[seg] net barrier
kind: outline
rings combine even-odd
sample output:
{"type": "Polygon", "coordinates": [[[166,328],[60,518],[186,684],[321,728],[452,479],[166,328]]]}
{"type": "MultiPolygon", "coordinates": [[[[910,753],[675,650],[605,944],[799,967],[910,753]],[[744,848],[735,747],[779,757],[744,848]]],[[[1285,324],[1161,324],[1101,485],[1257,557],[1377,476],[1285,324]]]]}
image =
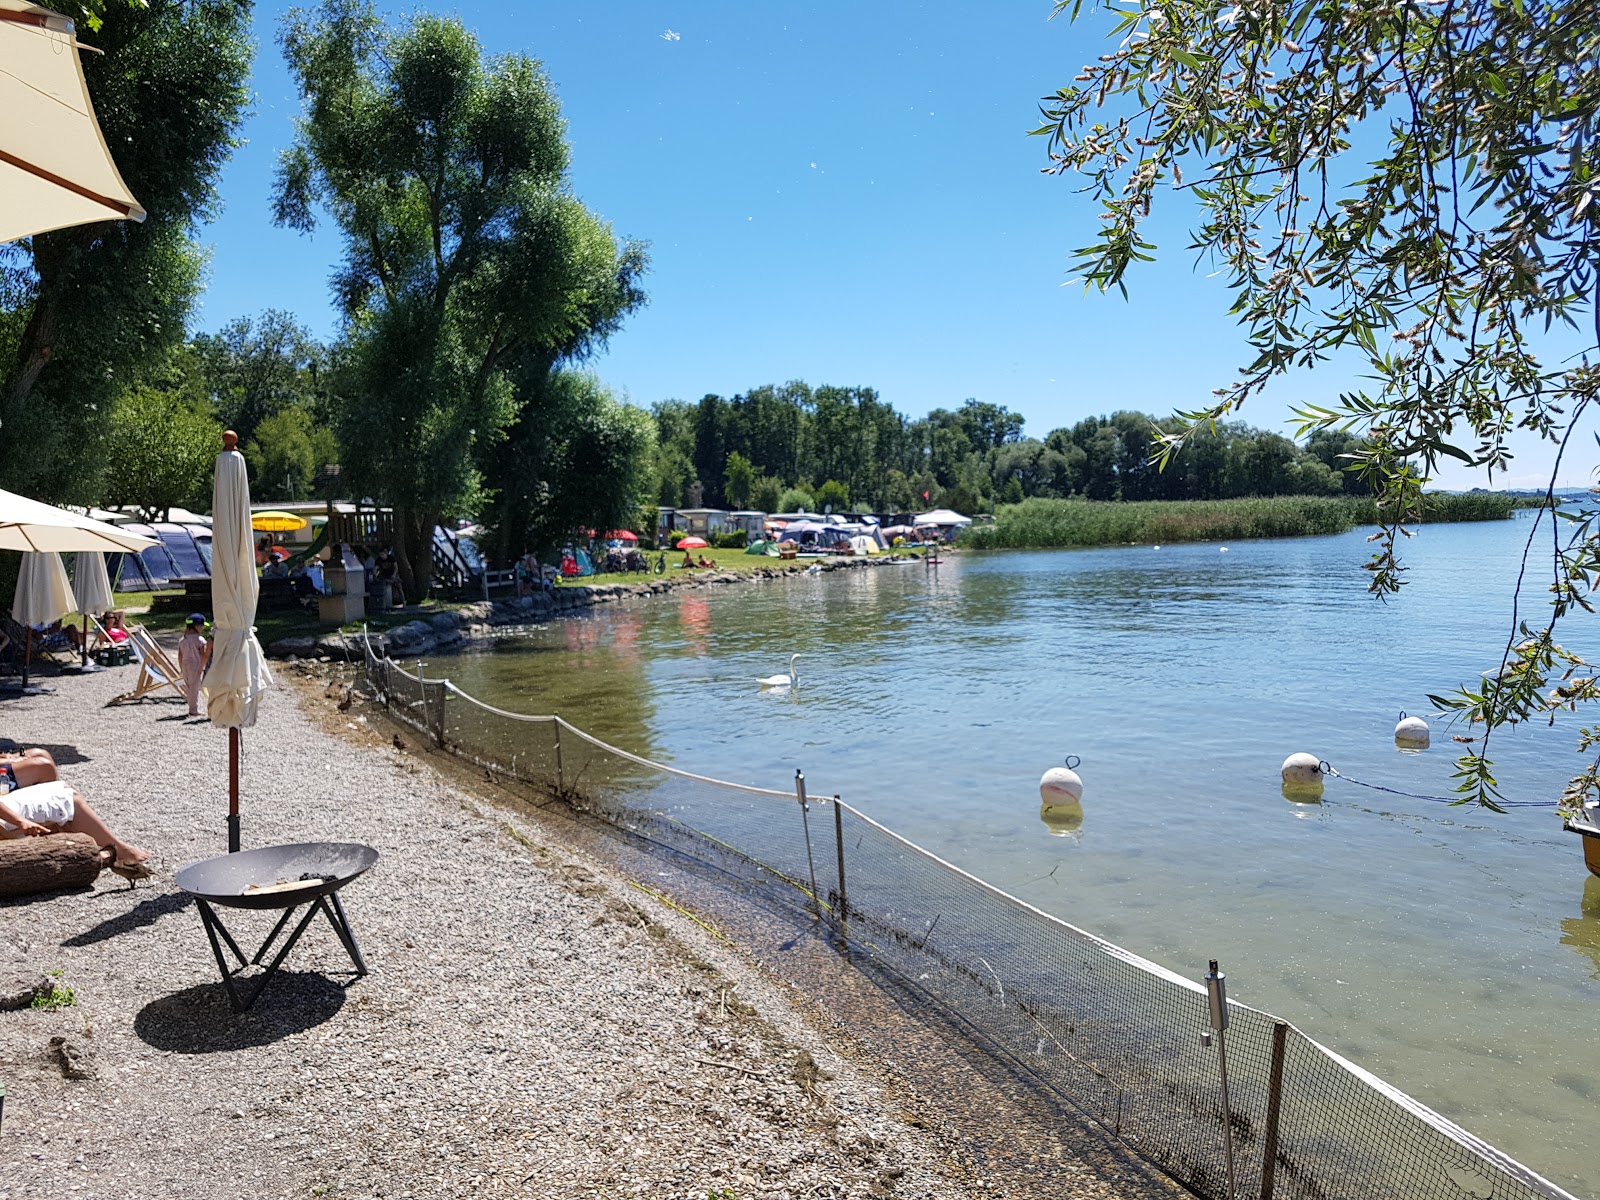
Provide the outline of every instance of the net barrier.
{"type": "Polygon", "coordinates": [[[1230,1000],[1226,1034],[1227,1108],[1203,986],[1017,899],[919,847],[837,798],[813,796],[803,808],[795,791],[737,784],[654,762],[596,739],[557,715],[519,715],[482,702],[448,682],[377,656],[368,643],[365,682],[393,716],[460,758],[565,799],[617,826],[718,870],[767,902],[813,913],[833,926],[852,953],[863,953],[939,1005],[988,1050],[1012,1062],[1197,1195],[1224,1200],[1229,1194],[1225,1121],[1232,1134],[1234,1195],[1245,1200],[1572,1200],[1568,1192],[1270,1014],[1230,1000]]]}

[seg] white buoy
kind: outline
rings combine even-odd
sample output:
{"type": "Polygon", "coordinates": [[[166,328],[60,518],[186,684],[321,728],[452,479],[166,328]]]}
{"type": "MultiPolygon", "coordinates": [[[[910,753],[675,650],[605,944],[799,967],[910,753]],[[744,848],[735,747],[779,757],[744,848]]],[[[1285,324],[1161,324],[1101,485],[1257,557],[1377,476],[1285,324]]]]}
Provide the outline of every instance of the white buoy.
{"type": "Polygon", "coordinates": [[[1400,712],[1400,718],[1394,730],[1394,740],[1400,747],[1418,749],[1427,748],[1430,744],[1430,729],[1426,721],[1419,717],[1408,716],[1405,712],[1400,712]]]}
{"type": "Polygon", "coordinates": [[[1323,775],[1319,758],[1308,753],[1300,752],[1291,755],[1283,761],[1281,770],[1282,784],[1285,795],[1308,797],[1320,795],[1323,789],[1323,775]]]}
{"type": "Polygon", "coordinates": [[[1042,776],[1039,785],[1041,803],[1046,807],[1080,803],[1083,791],[1083,782],[1073,768],[1081,761],[1075,755],[1067,757],[1066,766],[1049,768],[1042,776]]]}
{"type": "Polygon", "coordinates": [[[1228,553],[1229,551],[1227,547],[1219,547],[1219,553],[1228,553]]]}

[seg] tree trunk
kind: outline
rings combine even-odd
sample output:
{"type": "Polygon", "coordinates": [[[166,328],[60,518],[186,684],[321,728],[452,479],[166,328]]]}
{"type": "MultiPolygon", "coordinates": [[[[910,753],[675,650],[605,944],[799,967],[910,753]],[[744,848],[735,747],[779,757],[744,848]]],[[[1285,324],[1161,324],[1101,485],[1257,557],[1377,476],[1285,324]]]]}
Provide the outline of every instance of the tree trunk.
{"type": "Polygon", "coordinates": [[[0,840],[0,896],[20,896],[92,884],[107,860],[92,838],[86,834],[71,833],[0,840]]]}
{"type": "Polygon", "coordinates": [[[432,513],[420,513],[408,507],[395,505],[396,550],[397,564],[408,603],[418,603],[425,599],[431,587],[433,572],[433,530],[438,521],[437,515],[432,513]]]}

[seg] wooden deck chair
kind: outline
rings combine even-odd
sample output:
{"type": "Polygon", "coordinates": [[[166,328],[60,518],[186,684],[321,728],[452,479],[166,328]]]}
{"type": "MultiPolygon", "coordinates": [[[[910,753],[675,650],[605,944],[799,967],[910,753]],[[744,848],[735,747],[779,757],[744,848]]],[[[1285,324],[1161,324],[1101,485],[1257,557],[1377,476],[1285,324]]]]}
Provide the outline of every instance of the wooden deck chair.
{"type": "Polygon", "coordinates": [[[113,698],[109,703],[114,704],[135,701],[171,688],[177,696],[185,698],[181,673],[165,651],[141,624],[127,625],[129,636],[128,644],[139,663],[140,670],[134,691],[113,698]]]}

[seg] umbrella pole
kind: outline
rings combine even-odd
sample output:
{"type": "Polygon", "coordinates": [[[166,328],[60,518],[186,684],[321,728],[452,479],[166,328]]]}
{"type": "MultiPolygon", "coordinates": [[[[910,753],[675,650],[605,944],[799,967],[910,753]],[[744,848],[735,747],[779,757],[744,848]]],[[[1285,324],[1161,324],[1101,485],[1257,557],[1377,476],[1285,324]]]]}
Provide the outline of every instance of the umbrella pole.
{"type": "Polygon", "coordinates": [[[87,651],[89,618],[87,612],[81,614],[82,618],[82,635],[80,644],[81,658],[81,666],[86,669],[87,665],[87,651]]]}
{"type": "Polygon", "coordinates": [[[27,688],[29,680],[29,671],[31,663],[31,648],[33,637],[33,631],[30,625],[27,629],[25,644],[25,654],[21,681],[21,685],[24,690],[27,688]]]}
{"type": "Polygon", "coordinates": [[[240,730],[236,728],[229,728],[229,812],[227,820],[229,847],[229,853],[240,852],[239,779],[240,730]]]}

